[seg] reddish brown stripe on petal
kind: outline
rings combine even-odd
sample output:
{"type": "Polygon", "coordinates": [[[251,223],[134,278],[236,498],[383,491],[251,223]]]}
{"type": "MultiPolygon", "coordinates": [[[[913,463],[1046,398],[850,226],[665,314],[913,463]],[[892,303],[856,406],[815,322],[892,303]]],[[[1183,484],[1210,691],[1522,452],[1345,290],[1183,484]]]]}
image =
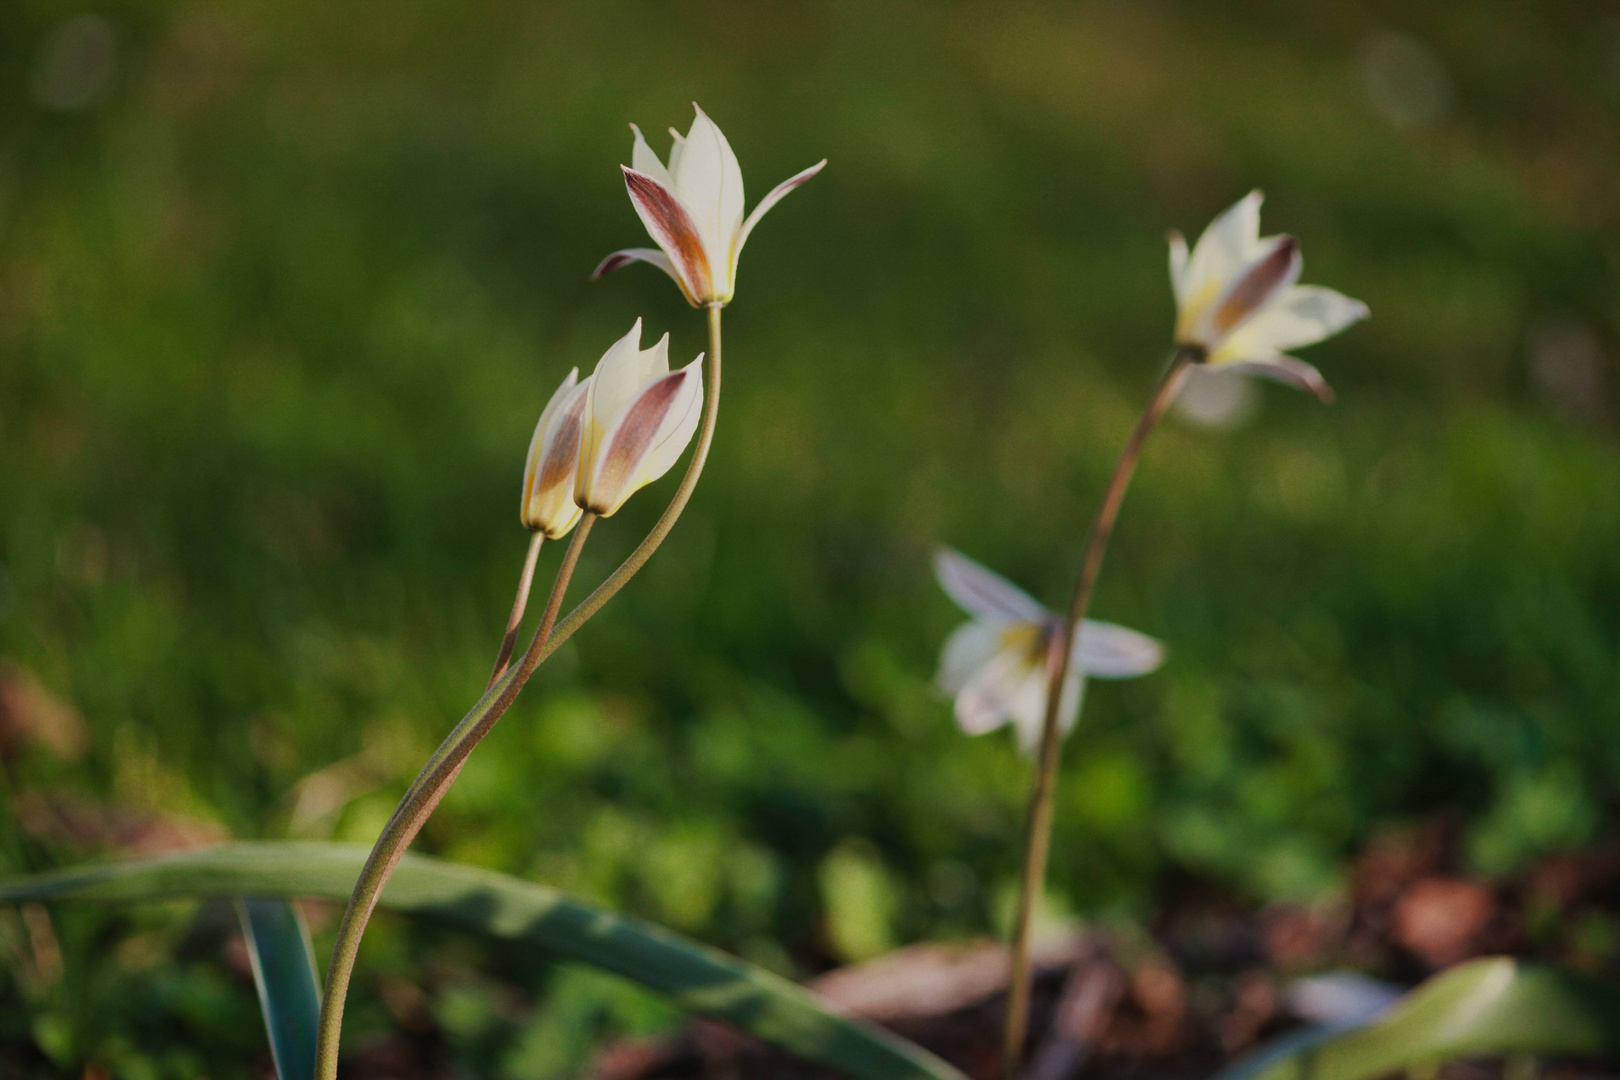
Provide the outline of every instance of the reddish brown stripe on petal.
{"type": "MultiPolygon", "coordinates": [[[[594,491],[606,494],[609,500],[617,498],[625,484],[629,483],[636,469],[647,456],[664,419],[677,398],[687,374],[684,370],[670,374],[647,388],[632,404],[613,436],[611,443],[602,449],[601,468],[596,472],[594,491]]],[[[597,513],[605,512],[611,509],[610,505],[592,506],[597,513]]]]}
{"type": "Polygon", "coordinates": [[[589,280],[594,281],[624,266],[636,261],[635,257],[622,252],[616,252],[603,259],[591,273],[589,280]]]}
{"type": "Polygon", "coordinates": [[[1298,255],[1298,244],[1294,237],[1288,236],[1283,238],[1272,253],[1254,265],[1244,277],[1228,294],[1213,321],[1213,329],[1216,335],[1224,335],[1246,319],[1286,280],[1298,255]]]}
{"type": "Polygon", "coordinates": [[[576,393],[566,412],[557,418],[556,434],[542,463],[536,491],[546,492],[561,484],[571,485],[578,460],[583,414],[588,394],[576,393]]]}
{"type": "Polygon", "coordinates": [[[698,298],[705,299],[713,292],[707,257],[694,223],[685,209],[669,190],[655,180],[628,167],[622,166],[630,196],[652,221],[654,237],[669,255],[698,298]]]}

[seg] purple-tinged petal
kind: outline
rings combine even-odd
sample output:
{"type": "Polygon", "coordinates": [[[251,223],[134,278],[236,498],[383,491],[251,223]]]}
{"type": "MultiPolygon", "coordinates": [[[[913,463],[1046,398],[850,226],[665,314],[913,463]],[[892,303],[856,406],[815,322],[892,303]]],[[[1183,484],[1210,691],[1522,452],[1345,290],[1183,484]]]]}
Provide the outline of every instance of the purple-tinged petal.
{"type": "Polygon", "coordinates": [[[933,561],[937,579],[947,595],[968,613],[982,620],[993,623],[1017,622],[1041,624],[1049,618],[1048,612],[1030,596],[1005,579],[949,547],[936,550],[933,561]]]}
{"type": "Polygon", "coordinates": [[[651,236],[668,257],[688,299],[695,306],[711,299],[713,292],[711,267],[702,239],[690,214],[671,190],[645,174],[621,165],[632,203],[651,236]]]}
{"type": "Polygon", "coordinates": [[[748,216],[738,234],[731,255],[733,266],[753,228],[768,210],[783,198],[786,194],[805,183],[823,169],[827,163],[827,159],[823,160],[780,183],[768,193],[748,216]]]}
{"type": "Polygon", "coordinates": [[[1294,357],[1279,354],[1263,358],[1253,357],[1247,360],[1226,362],[1218,365],[1219,370],[1237,371],[1266,378],[1312,393],[1323,403],[1332,403],[1335,394],[1317,369],[1311,365],[1294,357]]]}

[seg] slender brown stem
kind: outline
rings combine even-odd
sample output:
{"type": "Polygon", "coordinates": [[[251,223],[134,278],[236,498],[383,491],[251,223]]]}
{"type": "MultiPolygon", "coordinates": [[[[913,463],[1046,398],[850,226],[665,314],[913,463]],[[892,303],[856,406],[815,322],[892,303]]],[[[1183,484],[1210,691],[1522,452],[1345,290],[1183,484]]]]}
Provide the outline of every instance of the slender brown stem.
{"type": "Polygon", "coordinates": [[[316,1054],[316,1080],[335,1080],[343,1009],[361,935],[391,873],[409,845],[455,779],[471,750],[505,713],[536,668],[602,606],[643,566],[674,526],[701,476],[717,422],[720,385],[720,307],[711,305],[708,316],[710,342],[704,407],[693,456],[669,506],[643,541],[617,569],[566,617],[557,622],[564,589],[596,515],[583,515],[559,573],[540,626],[518,665],[497,678],[430,758],[385,827],[363,868],[340,925],[324,990],[316,1054]]]}
{"type": "Polygon", "coordinates": [[[1020,899],[1012,946],[1010,978],[1003,1047],[1003,1075],[1006,1080],[1017,1080],[1027,1028],[1031,989],[1029,948],[1035,904],[1043,889],[1050,844],[1056,774],[1061,743],[1059,709],[1077,633],[1085,617],[1119,510],[1147,437],[1172,400],[1195,356],[1184,350],[1178,352],[1159,387],[1130,434],[1112,473],[1084,551],[1080,575],[1060,637],[1060,647],[1051,670],[1035,780],[1027,816],[1020,899]]]}
{"type": "Polygon", "coordinates": [[[513,606],[491,675],[486,686],[486,693],[507,669],[527,602],[538,557],[544,537],[542,532],[534,531],[531,537],[513,606]]]}
{"type": "MultiPolygon", "coordinates": [[[[341,922],[325,983],[316,1051],[316,1076],[325,1080],[335,1080],[341,1025],[347,991],[363,931],[394,868],[453,782],[472,747],[470,742],[465,752],[455,756],[437,783],[425,783],[421,775],[385,826],[362,869],[341,922]]],[[[539,629],[515,672],[494,681],[473,711],[483,715],[482,735],[504,714],[538,663],[537,655],[555,623],[568,584],[596,516],[587,512],[580,520],[557,575],[539,629]]]]}

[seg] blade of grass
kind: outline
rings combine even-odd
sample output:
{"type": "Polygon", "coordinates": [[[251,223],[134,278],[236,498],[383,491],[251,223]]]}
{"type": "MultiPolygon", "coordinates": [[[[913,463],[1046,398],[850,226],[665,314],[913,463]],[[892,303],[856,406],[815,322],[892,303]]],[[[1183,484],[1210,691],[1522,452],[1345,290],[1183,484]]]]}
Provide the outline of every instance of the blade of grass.
{"type": "MultiPolygon", "coordinates": [[[[858,1080],[964,1080],[962,1073],[928,1052],[861,1019],[845,1015],[800,986],[700,943],[567,897],[555,890],[506,875],[406,854],[382,895],[380,907],[408,914],[436,917],[497,938],[536,944],[566,958],[611,971],[666,994],[684,1008],[714,1016],[802,1058],[858,1080]]],[[[259,895],[347,900],[368,850],[364,847],[338,844],[258,842],[227,845],[173,856],[73,870],[0,882],[0,902],[69,899],[130,902],[178,897],[259,895]]]]}
{"type": "Polygon", "coordinates": [[[286,899],[259,896],[239,898],[236,902],[278,1078],[282,1080],[309,1080],[313,1077],[316,1035],[319,1017],[320,987],[308,930],[298,909],[286,899]]]}
{"type": "Polygon", "coordinates": [[[1214,1080],[1370,1080],[1414,1066],[1430,1065],[1462,1057],[1526,1054],[1595,1057],[1620,1054],[1620,992],[1552,968],[1495,956],[1460,964],[1428,979],[1371,1023],[1338,1033],[1316,1029],[1308,1039],[1289,1032],[1276,1041],[1296,1040],[1279,1054],[1274,1043],[1264,1045],[1215,1076],[1214,1080]]]}

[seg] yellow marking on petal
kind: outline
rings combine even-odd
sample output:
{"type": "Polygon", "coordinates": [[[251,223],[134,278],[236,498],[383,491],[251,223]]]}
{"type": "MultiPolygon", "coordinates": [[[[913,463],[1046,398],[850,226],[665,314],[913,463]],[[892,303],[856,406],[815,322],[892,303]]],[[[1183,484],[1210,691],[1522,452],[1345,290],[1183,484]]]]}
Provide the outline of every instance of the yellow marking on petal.
{"type": "Polygon", "coordinates": [[[1201,283],[1181,307],[1176,326],[1176,340],[1180,343],[1190,343],[1192,329],[1199,321],[1205,311],[1217,298],[1222,290],[1222,282],[1214,278],[1210,278],[1201,283]]]}

